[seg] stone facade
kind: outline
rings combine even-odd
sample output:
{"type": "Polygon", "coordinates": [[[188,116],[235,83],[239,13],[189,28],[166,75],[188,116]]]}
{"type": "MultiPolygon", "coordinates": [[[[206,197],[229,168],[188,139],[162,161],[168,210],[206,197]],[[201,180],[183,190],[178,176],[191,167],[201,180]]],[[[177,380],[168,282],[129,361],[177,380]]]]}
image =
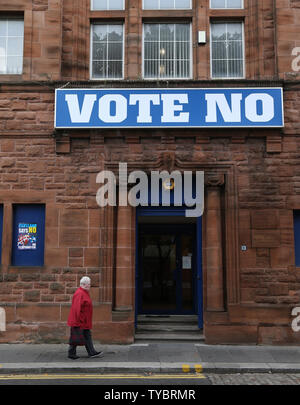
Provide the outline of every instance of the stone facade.
{"type": "Polygon", "coordinates": [[[0,80],[0,202],[4,206],[3,225],[2,260],[0,275],[0,305],[6,311],[6,331],[0,331],[0,342],[66,342],[69,330],[66,323],[72,296],[84,274],[92,278],[91,294],[94,304],[94,338],[105,343],[131,343],[134,338],[135,288],[135,212],[133,208],[98,208],[95,197],[98,187],[96,176],[103,169],[116,170],[119,161],[126,161],[131,169],[140,168],[144,170],[175,168],[206,171],[205,210],[203,221],[203,266],[204,334],[206,343],[299,344],[300,332],[293,332],[291,310],[300,303],[300,268],[295,267],[293,210],[300,210],[300,90],[300,72],[292,71],[292,50],[300,45],[300,6],[297,0],[245,0],[245,10],[209,10],[209,0],[194,0],[193,10],[179,11],[142,11],[140,0],[127,0],[125,11],[90,11],[89,0],[11,0],[0,3],[0,15],[24,14],[24,74],[19,76],[1,75],[0,80]],[[142,87],[146,84],[141,78],[142,54],[142,21],[157,20],[191,21],[193,28],[193,81],[146,82],[147,87],[254,87],[263,86],[284,87],[285,128],[281,129],[189,130],[90,130],[54,131],[54,89],[62,86],[99,87],[142,87]],[[197,30],[209,30],[210,19],[232,19],[245,22],[246,79],[242,80],[210,81],[210,45],[197,45],[197,30]],[[125,25],[125,80],[114,82],[89,81],[90,20],[122,20],[125,25]],[[45,262],[43,268],[11,266],[13,203],[41,203],[46,205],[45,262]],[[241,245],[247,245],[247,250],[241,251],[241,245]]]}

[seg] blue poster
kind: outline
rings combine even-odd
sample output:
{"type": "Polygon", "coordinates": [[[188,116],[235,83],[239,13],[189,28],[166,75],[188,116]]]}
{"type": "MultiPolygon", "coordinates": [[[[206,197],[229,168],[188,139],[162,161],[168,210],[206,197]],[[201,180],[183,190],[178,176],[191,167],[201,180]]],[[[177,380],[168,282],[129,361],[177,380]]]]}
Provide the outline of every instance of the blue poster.
{"type": "Polygon", "coordinates": [[[282,88],[228,88],[184,89],[180,88],[174,89],[146,89],[56,89],[55,106],[55,125],[56,129],[62,128],[252,128],[260,128],[284,127],[283,96],[282,88]]]}
{"type": "Polygon", "coordinates": [[[37,241],[37,224],[19,223],[18,226],[18,239],[17,243],[19,251],[20,250],[34,250],[36,249],[37,241]]]}

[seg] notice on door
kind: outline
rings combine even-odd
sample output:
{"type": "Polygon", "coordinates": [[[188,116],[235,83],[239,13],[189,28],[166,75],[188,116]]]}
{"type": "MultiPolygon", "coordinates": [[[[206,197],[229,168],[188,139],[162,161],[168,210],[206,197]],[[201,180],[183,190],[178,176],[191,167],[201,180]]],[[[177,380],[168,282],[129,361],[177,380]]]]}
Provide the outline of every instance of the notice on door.
{"type": "Polygon", "coordinates": [[[18,250],[36,250],[37,236],[37,224],[19,223],[18,226],[18,240],[17,244],[18,246],[18,250]]]}
{"type": "Polygon", "coordinates": [[[192,256],[183,256],[182,259],[182,269],[192,269],[192,256]]]}

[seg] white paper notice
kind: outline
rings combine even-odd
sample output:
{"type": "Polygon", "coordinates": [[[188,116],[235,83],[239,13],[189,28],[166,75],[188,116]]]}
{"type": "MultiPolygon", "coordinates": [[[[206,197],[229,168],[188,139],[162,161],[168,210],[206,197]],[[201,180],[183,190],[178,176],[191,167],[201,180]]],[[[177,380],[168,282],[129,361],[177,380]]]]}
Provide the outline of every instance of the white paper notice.
{"type": "Polygon", "coordinates": [[[191,269],[192,267],[192,257],[190,256],[183,256],[182,259],[182,268],[185,269],[191,269]]]}

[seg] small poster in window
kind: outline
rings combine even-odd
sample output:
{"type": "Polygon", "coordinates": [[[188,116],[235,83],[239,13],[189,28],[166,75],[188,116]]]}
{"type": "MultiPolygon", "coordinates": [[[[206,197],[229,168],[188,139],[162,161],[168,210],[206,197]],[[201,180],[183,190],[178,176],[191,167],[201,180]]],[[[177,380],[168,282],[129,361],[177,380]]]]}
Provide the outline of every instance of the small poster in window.
{"type": "Polygon", "coordinates": [[[19,223],[18,228],[18,249],[21,250],[36,250],[37,236],[37,224],[19,223]]]}

